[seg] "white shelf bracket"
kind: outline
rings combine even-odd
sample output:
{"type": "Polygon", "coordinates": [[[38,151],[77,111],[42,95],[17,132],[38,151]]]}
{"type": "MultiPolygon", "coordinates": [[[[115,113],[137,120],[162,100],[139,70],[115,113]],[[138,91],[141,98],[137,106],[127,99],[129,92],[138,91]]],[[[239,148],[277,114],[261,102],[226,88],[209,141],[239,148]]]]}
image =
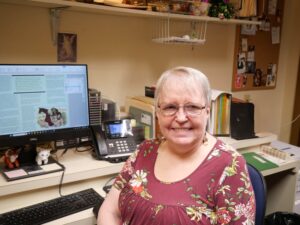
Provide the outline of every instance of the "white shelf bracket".
{"type": "Polygon", "coordinates": [[[60,12],[65,9],[70,7],[66,6],[65,7],[61,7],[53,8],[50,9],[51,25],[52,41],[54,46],[58,45],[57,44],[57,38],[58,28],[60,16],[60,12]]]}

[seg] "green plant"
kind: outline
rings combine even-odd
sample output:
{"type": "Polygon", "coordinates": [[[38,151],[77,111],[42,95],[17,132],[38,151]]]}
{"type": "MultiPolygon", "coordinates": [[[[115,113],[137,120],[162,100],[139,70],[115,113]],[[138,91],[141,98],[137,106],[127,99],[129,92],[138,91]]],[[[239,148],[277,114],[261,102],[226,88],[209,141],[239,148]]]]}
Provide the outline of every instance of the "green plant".
{"type": "Polygon", "coordinates": [[[208,15],[212,17],[226,18],[229,19],[234,17],[235,15],[235,13],[233,5],[229,3],[221,1],[222,2],[214,3],[212,4],[209,11],[208,15]]]}

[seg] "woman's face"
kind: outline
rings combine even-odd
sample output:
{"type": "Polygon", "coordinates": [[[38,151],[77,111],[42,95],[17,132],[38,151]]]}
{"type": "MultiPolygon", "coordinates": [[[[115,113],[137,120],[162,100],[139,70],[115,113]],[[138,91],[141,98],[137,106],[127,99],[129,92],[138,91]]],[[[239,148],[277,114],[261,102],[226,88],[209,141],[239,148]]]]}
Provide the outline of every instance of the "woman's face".
{"type": "Polygon", "coordinates": [[[199,87],[194,84],[184,84],[178,80],[175,79],[166,81],[158,100],[158,105],[157,114],[158,120],[162,134],[166,138],[168,142],[174,146],[180,147],[184,147],[183,150],[187,150],[198,144],[203,141],[203,136],[205,132],[207,121],[209,117],[209,107],[202,109],[198,115],[188,115],[185,111],[182,106],[193,105],[202,107],[206,105],[205,103],[205,99],[202,94],[202,90],[199,90],[199,87]],[[162,110],[162,106],[167,106],[170,104],[177,106],[181,106],[178,111],[172,116],[167,116],[163,114],[162,110]]]}
{"type": "Polygon", "coordinates": [[[44,112],[40,112],[38,115],[38,120],[40,121],[44,121],[46,118],[46,114],[44,112]]]}

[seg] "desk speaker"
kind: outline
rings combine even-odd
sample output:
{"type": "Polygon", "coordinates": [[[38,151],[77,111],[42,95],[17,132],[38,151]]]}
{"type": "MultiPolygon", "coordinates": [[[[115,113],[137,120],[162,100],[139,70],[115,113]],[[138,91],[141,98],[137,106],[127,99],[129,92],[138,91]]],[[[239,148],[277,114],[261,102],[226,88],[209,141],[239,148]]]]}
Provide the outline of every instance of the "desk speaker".
{"type": "Polygon", "coordinates": [[[244,139],[255,138],[254,123],[254,104],[252,103],[248,103],[232,102],[231,107],[230,117],[231,133],[231,137],[238,140],[244,139]]]}
{"type": "Polygon", "coordinates": [[[89,89],[89,113],[90,125],[100,125],[101,123],[101,93],[95,89],[89,89]]]}

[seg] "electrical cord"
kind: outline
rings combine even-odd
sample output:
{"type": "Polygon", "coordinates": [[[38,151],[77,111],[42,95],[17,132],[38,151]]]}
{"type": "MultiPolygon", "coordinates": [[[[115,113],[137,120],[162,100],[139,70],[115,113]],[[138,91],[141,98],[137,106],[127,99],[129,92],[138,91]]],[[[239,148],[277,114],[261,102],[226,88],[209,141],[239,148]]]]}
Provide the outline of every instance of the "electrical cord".
{"type": "Polygon", "coordinates": [[[299,114],[293,119],[291,119],[293,120],[285,124],[282,124],[280,127],[280,129],[285,128],[289,126],[289,127],[293,125],[300,117],[300,114],[299,114]]]}
{"type": "MultiPolygon", "coordinates": [[[[93,146],[90,144],[86,145],[76,145],[75,148],[75,151],[78,152],[84,152],[93,150],[93,146]],[[80,150],[77,148],[81,147],[85,147],[88,146],[90,147],[83,150],[80,150]]],[[[62,194],[62,189],[63,181],[65,173],[66,168],[65,167],[63,164],[59,163],[63,169],[60,179],[59,186],[59,194],[61,197],[65,195],[62,194]]],[[[58,158],[60,157],[61,157],[71,148],[75,146],[73,146],[68,145],[60,155],[59,157],[58,157],[57,153],[58,153],[57,149],[55,149],[53,156],[56,156],[55,157],[58,162],[58,158]]]]}
{"type": "Polygon", "coordinates": [[[93,145],[90,143],[86,144],[82,144],[75,147],[75,151],[78,152],[80,152],[93,151],[94,149],[93,145]],[[85,148],[81,150],[79,148],[85,148]]]}
{"type": "Polygon", "coordinates": [[[102,189],[103,189],[103,191],[107,194],[110,190],[112,186],[113,185],[109,183],[114,183],[112,181],[117,177],[115,176],[114,176],[112,177],[111,178],[107,180],[102,189]]]}
{"type": "Polygon", "coordinates": [[[61,198],[63,196],[61,191],[62,189],[63,180],[65,172],[65,166],[61,164],[61,165],[63,168],[62,174],[60,179],[59,186],[59,194],[61,198]]]}
{"type": "Polygon", "coordinates": [[[300,114],[299,114],[289,123],[292,124],[295,122],[300,118],[300,114]]]}
{"type": "MultiPolygon", "coordinates": [[[[57,162],[62,168],[63,169],[62,172],[59,183],[59,191],[58,189],[60,197],[65,196],[62,193],[61,189],[62,191],[62,188],[63,180],[66,168],[65,167],[62,163],[59,162],[59,158],[57,154],[58,154],[57,149],[54,149],[54,150],[51,155],[57,162]]],[[[60,158],[62,156],[61,154],[60,158]]]]}

